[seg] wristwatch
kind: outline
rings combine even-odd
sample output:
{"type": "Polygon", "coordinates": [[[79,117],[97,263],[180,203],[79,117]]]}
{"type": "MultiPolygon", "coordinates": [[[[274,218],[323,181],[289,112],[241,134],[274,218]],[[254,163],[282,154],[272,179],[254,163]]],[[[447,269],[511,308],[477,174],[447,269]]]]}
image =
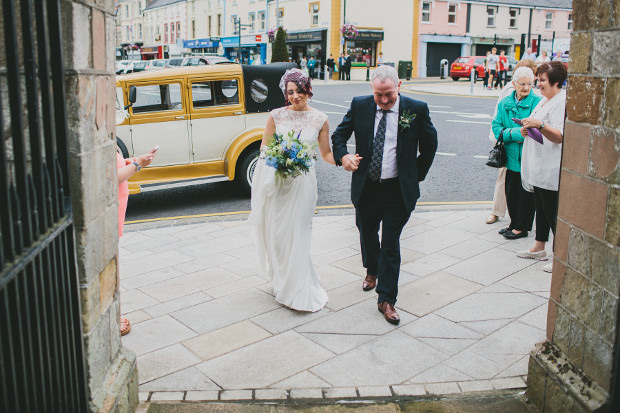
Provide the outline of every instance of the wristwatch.
{"type": "Polygon", "coordinates": [[[543,122],[542,122],[538,129],[541,130],[545,127],[545,123],[543,122]]]}
{"type": "Polygon", "coordinates": [[[136,166],[136,172],[139,172],[141,169],[141,167],[139,163],[135,161],[133,161],[132,164],[136,166]]]}

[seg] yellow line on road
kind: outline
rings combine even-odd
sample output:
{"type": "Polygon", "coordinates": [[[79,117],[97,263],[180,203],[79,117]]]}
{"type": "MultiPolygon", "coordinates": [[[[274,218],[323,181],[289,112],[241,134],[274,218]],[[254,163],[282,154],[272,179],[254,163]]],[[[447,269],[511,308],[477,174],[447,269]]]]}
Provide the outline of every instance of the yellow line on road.
{"type": "MultiPolygon", "coordinates": [[[[139,220],[125,221],[125,224],[132,224],[152,222],[181,219],[226,216],[231,216],[249,214],[251,211],[237,211],[235,212],[212,213],[208,214],[189,215],[166,217],[139,220]]],[[[483,205],[492,204],[492,201],[464,201],[460,202],[419,202],[415,205],[429,206],[450,205],[483,205]]],[[[353,205],[335,205],[333,206],[320,206],[316,207],[317,210],[340,209],[353,208],[353,205]]]]}

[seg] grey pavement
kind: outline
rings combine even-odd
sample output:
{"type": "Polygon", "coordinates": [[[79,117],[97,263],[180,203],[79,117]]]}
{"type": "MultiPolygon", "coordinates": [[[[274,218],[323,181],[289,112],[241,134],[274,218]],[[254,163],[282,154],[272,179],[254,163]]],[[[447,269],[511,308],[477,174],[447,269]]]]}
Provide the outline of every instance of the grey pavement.
{"type": "Polygon", "coordinates": [[[132,322],[132,332],[121,341],[138,356],[141,401],[170,400],[224,400],[341,399],[448,394],[525,387],[529,350],[545,338],[547,303],[552,275],[542,271],[543,262],[518,258],[514,252],[532,245],[534,236],[509,242],[496,232],[507,223],[505,219],[487,226],[488,205],[448,205],[435,207],[419,207],[406,226],[401,241],[402,259],[397,308],[402,320],[398,327],[387,323],[376,308],[376,292],[363,292],[361,286],[363,273],[357,230],[352,209],[320,210],[314,218],[311,256],[330,299],[325,308],[313,314],[290,310],[275,301],[269,280],[259,271],[254,230],[241,216],[164,221],[127,225],[120,243],[120,284],[122,313],[132,322]]]}

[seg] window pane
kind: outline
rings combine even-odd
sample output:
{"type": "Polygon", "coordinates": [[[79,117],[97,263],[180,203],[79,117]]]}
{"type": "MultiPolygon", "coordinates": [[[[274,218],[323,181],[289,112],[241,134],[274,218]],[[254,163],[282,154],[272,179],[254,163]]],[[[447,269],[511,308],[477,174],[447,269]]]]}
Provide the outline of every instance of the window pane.
{"type": "Polygon", "coordinates": [[[162,91],[165,97],[166,88],[169,92],[169,106],[165,109],[170,110],[182,110],[182,104],[181,89],[180,84],[171,84],[162,86],[162,91]]]}
{"type": "Polygon", "coordinates": [[[211,86],[209,82],[202,83],[192,83],[192,94],[193,106],[196,108],[200,107],[213,106],[213,101],[211,89],[211,86]]]}
{"type": "Polygon", "coordinates": [[[213,85],[215,97],[215,105],[231,105],[239,103],[237,80],[227,80],[221,81],[213,82],[213,85]]]}
{"type": "Polygon", "coordinates": [[[251,95],[252,99],[258,103],[262,103],[267,99],[268,93],[268,89],[266,84],[263,80],[259,78],[252,81],[251,86],[251,95]]]}
{"type": "Polygon", "coordinates": [[[422,8],[423,11],[430,11],[430,3],[423,3],[422,8]]]}
{"type": "Polygon", "coordinates": [[[137,113],[159,111],[163,110],[162,107],[160,88],[159,85],[150,85],[146,86],[140,86],[136,87],[136,101],[132,107],[133,113],[137,113]]]}

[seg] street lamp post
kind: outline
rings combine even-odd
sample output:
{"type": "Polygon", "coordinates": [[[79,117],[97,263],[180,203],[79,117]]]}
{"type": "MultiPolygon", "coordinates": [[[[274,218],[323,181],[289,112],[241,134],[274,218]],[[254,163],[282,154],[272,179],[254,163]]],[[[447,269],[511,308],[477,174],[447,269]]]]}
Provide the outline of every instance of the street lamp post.
{"type": "Polygon", "coordinates": [[[241,49],[241,31],[242,29],[247,27],[251,27],[251,25],[249,24],[241,24],[241,20],[239,17],[235,19],[235,30],[237,30],[238,36],[238,55],[239,63],[242,64],[241,49]]]}

